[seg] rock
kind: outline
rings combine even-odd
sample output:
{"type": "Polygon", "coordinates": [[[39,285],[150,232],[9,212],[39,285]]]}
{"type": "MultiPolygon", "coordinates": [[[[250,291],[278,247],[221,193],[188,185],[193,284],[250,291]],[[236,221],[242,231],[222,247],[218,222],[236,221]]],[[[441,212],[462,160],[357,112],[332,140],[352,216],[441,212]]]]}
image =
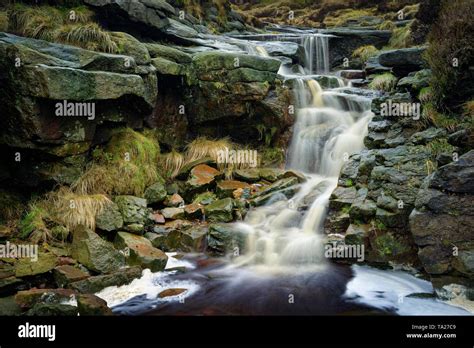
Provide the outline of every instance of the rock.
{"type": "Polygon", "coordinates": [[[342,209],[345,207],[349,207],[355,200],[357,196],[357,189],[354,187],[347,187],[349,188],[341,187],[337,187],[331,195],[329,203],[330,208],[335,209],[342,209]]]}
{"type": "Polygon", "coordinates": [[[410,142],[416,145],[422,144],[426,144],[431,141],[447,136],[447,132],[443,129],[432,127],[420,132],[415,133],[411,136],[409,140],[410,142]]]}
{"type": "Polygon", "coordinates": [[[214,193],[210,192],[207,191],[200,194],[197,194],[193,199],[193,203],[196,204],[207,205],[217,200],[217,196],[214,193]]]}
{"type": "Polygon", "coordinates": [[[429,187],[445,190],[455,193],[467,193],[474,194],[474,150],[472,150],[459,157],[458,161],[443,166],[435,172],[429,183],[429,187]]]}
{"type": "Polygon", "coordinates": [[[365,71],[363,70],[343,70],[341,71],[340,72],[340,76],[343,78],[352,80],[355,79],[365,79],[365,71]]]}
{"type": "Polygon", "coordinates": [[[166,187],[165,187],[164,183],[160,182],[158,182],[148,187],[145,191],[144,196],[147,201],[148,204],[153,204],[160,203],[164,201],[167,195],[166,187]]]}
{"type": "Polygon", "coordinates": [[[191,170],[189,178],[186,183],[187,188],[188,192],[191,192],[192,194],[204,191],[211,187],[217,177],[218,177],[222,174],[217,170],[207,165],[202,164],[195,167],[191,170]]]}
{"type": "Polygon", "coordinates": [[[283,170],[275,168],[262,168],[259,170],[259,174],[261,178],[270,182],[274,182],[282,178],[285,172],[283,170]]]}
{"type": "Polygon", "coordinates": [[[11,294],[22,288],[24,288],[25,284],[23,280],[20,279],[13,276],[6,276],[8,277],[4,277],[0,278],[0,296],[3,296],[11,294]]]}
{"type": "Polygon", "coordinates": [[[88,229],[81,226],[76,229],[73,234],[73,241],[71,247],[71,251],[72,257],[92,271],[103,273],[109,273],[119,270],[124,264],[124,256],[116,250],[111,243],[104,240],[99,235],[88,229]]]}
{"type": "Polygon", "coordinates": [[[201,219],[203,215],[203,206],[197,203],[191,203],[193,204],[186,205],[184,208],[184,214],[187,219],[201,219]]]}
{"type": "Polygon", "coordinates": [[[350,224],[346,232],[344,237],[344,241],[346,245],[363,245],[367,244],[370,227],[369,225],[358,225],[350,224]]]}
{"type": "Polygon", "coordinates": [[[114,244],[122,250],[127,248],[127,252],[129,252],[129,256],[127,256],[127,263],[132,266],[137,264],[143,268],[148,268],[153,272],[162,271],[165,267],[168,259],[167,255],[160,250],[153,247],[152,243],[147,239],[143,237],[124,232],[118,232],[115,238],[114,244]]]}
{"type": "Polygon", "coordinates": [[[156,58],[160,57],[180,64],[184,64],[191,63],[192,59],[192,56],[176,48],[165,45],[158,44],[152,43],[145,43],[146,48],[147,48],[152,58],[156,58]]]}
{"type": "Polygon", "coordinates": [[[411,48],[405,48],[386,51],[382,51],[378,56],[378,60],[382,66],[388,67],[392,68],[395,73],[400,76],[406,76],[409,72],[421,70],[425,64],[423,60],[422,55],[426,49],[426,47],[413,47],[411,48]]]}
{"type": "Polygon", "coordinates": [[[161,213],[165,219],[171,219],[175,220],[184,218],[185,214],[184,208],[165,208],[161,210],[161,213]]]}
{"type": "Polygon", "coordinates": [[[233,198],[233,192],[238,189],[250,189],[250,185],[246,183],[234,180],[225,180],[217,182],[216,189],[217,196],[220,198],[233,198]]]}
{"type": "Polygon", "coordinates": [[[13,296],[8,296],[10,297],[4,297],[0,298],[0,315],[3,316],[18,316],[22,314],[21,308],[19,307],[15,301],[13,296]]]}
{"type": "Polygon", "coordinates": [[[118,53],[128,56],[133,57],[135,61],[138,65],[146,65],[150,63],[151,59],[146,45],[142,43],[132,36],[126,33],[122,32],[112,32],[111,35],[113,40],[117,43],[118,49],[118,53]]]}
{"type": "Polygon", "coordinates": [[[170,207],[179,207],[183,205],[184,205],[184,199],[178,194],[176,193],[172,195],[167,197],[164,203],[165,206],[170,207]]]}
{"type": "Polygon", "coordinates": [[[174,229],[166,233],[157,235],[152,241],[154,247],[170,252],[178,251],[187,252],[201,252],[205,250],[206,244],[206,237],[208,230],[206,227],[194,226],[189,226],[178,229],[174,229]]]}
{"type": "Polygon", "coordinates": [[[259,197],[278,191],[291,187],[298,184],[298,179],[295,177],[288,177],[290,178],[285,178],[278,180],[262,190],[262,191],[257,192],[254,196],[255,197],[259,197]]]}
{"type": "Polygon", "coordinates": [[[19,291],[15,296],[15,302],[23,309],[27,309],[33,307],[35,304],[43,302],[43,303],[56,304],[60,303],[62,301],[66,301],[70,300],[72,296],[76,294],[74,290],[68,289],[31,289],[29,290],[19,291]]]}
{"type": "Polygon", "coordinates": [[[164,75],[178,76],[187,74],[186,73],[186,68],[182,65],[176,63],[172,61],[163,58],[157,57],[159,58],[153,58],[152,61],[153,66],[154,66],[159,74],[164,75]]]}
{"type": "Polygon", "coordinates": [[[127,224],[135,223],[144,224],[147,220],[149,215],[149,211],[147,209],[147,203],[146,199],[141,198],[128,195],[122,196],[117,196],[112,200],[116,203],[123,218],[124,223],[127,224]]]}
{"type": "Polygon", "coordinates": [[[85,279],[89,277],[89,274],[86,273],[77,268],[70,265],[62,265],[55,268],[53,272],[56,283],[58,287],[63,288],[73,282],[85,279]]]}
{"type": "Polygon", "coordinates": [[[57,258],[53,253],[38,252],[38,257],[37,262],[30,258],[23,258],[18,260],[15,265],[15,277],[22,277],[31,276],[48,272],[52,270],[57,264],[57,258]]]}
{"type": "Polygon", "coordinates": [[[237,249],[240,254],[245,250],[245,246],[246,238],[245,234],[236,229],[230,224],[220,223],[209,225],[209,230],[207,239],[208,249],[211,253],[218,255],[222,255],[228,253],[234,253],[237,249]]]}
{"type": "Polygon", "coordinates": [[[106,205],[102,211],[96,216],[96,226],[100,229],[108,232],[118,230],[122,228],[124,223],[122,216],[119,209],[118,205],[113,202],[109,203],[111,204],[106,205]]]}
{"type": "Polygon", "coordinates": [[[154,212],[154,213],[150,215],[150,220],[151,220],[156,223],[160,224],[164,224],[165,223],[165,219],[163,215],[159,213],[154,212]]]}
{"type": "Polygon", "coordinates": [[[256,182],[260,180],[260,172],[258,169],[254,168],[249,168],[251,169],[238,169],[234,171],[234,177],[237,179],[247,182],[256,182]]]}
{"type": "Polygon", "coordinates": [[[123,285],[128,284],[137,278],[141,277],[142,272],[140,267],[130,267],[108,275],[93,276],[83,280],[72,283],[70,285],[71,288],[81,293],[96,293],[107,287],[112,286],[119,286],[123,285]]]}
{"type": "Polygon", "coordinates": [[[143,224],[131,224],[124,226],[124,230],[126,230],[126,231],[134,234],[141,235],[144,233],[145,227],[143,224]]]}
{"type": "Polygon", "coordinates": [[[188,179],[191,170],[199,165],[204,164],[209,166],[214,167],[216,166],[216,162],[213,158],[209,157],[206,157],[195,160],[183,165],[183,166],[180,170],[176,178],[181,179],[179,180],[184,180],[188,179]]]}
{"type": "Polygon", "coordinates": [[[207,220],[213,222],[229,222],[233,220],[233,208],[234,204],[231,198],[224,198],[226,199],[221,199],[214,202],[208,205],[204,208],[205,215],[207,220]]]}
{"type": "Polygon", "coordinates": [[[61,304],[39,303],[34,305],[30,310],[26,312],[25,316],[46,316],[50,317],[55,316],[77,316],[78,312],[77,307],[71,305],[61,304]]]}
{"type": "Polygon", "coordinates": [[[351,221],[358,221],[369,222],[375,216],[377,208],[376,203],[368,199],[363,201],[358,201],[353,204],[350,208],[349,213],[351,221]]]}
{"type": "Polygon", "coordinates": [[[158,298],[163,298],[175,296],[178,296],[183,293],[187,291],[187,289],[183,288],[170,288],[172,289],[167,289],[162,291],[158,294],[158,298]]]}
{"type": "Polygon", "coordinates": [[[409,73],[408,76],[401,78],[397,83],[397,89],[407,91],[412,93],[412,95],[417,95],[420,90],[425,87],[428,87],[432,74],[430,69],[424,69],[419,71],[409,73]]]}
{"type": "Polygon", "coordinates": [[[112,311],[107,305],[106,301],[92,294],[80,294],[76,297],[77,303],[77,310],[79,311],[79,315],[84,316],[95,316],[112,315],[112,311]]]}

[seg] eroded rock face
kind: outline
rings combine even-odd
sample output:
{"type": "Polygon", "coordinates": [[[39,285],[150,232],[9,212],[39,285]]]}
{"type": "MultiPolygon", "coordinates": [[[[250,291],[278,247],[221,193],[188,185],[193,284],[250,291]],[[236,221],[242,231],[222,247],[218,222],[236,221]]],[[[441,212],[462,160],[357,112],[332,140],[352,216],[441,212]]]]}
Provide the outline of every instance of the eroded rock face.
{"type": "MultiPolygon", "coordinates": [[[[456,161],[441,167],[430,177],[425,187],[419,191],[415,207],[410,216],[410,230],[419,249],[418,255],[426,271],[433,275],[457,274],[467,278],[474,276],[474,233],[474,188],[472,184],[474,177],[474,150],[470,150],[456,161]]],[[[461,278],[460,283],[464,283],[461,278]]]]}
{"type": "Polygon", "coordinates": [[[0,33],[0,79],[2,87],[0,94],[0,113],[5,116],[0,119],[0,144],[7,146],[7,158],[11,156],[11,164],[7,168],[8,175],[17,181],[30,186],[36,186],[41,183],[51,181],[59,183],[70,184],[80,175],[86,163],[86,154],[95,140],[96,134],[104,121],[133,127],[142,126],[144,117],[151,112],[156,102],[157,90],[157,81],[155,69],[150,63],[150,58],[144,46],[140,46],[137,40],[125,33],[115,33],[116,37],[125,42],[123,50],[124,54],[109,54],[90,51],[76,47],[0,33]],[[18,150],[22,155],[22,166],[14,166],[14,155],[18,150]]]}

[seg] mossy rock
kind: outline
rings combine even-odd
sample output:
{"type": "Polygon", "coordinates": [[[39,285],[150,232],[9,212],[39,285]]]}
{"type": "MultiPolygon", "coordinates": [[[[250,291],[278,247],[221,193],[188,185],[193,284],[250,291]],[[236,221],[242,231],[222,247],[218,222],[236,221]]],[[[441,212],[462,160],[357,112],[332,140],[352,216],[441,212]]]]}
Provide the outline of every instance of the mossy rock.
{"type": "Polygon", "coordinates": [[[123,195],[114,197],[114,201],[117,205],[120,212],[123,218],[124,224],[130,224],[135,223],[144,224],[148,221],[149,212],[147,208],[147,203],[146,199],[138,197],[127,195],[123,195]]]}
{"type": "Polygon", "coordinates": [[[163,182],[158,182],[146,188],[144,196],[147,201],[148,204],[153,204],[160,203],[164,201],[167,195],[167,191],[165,186],[163,182]]]}
{"type": "Polygon", "coordinates": [[[119,209],[118,205],[112,202],[109,204],[96,216],[96,226],[100,229],[108,232],[118,230],[123,227],[124,221],[119,209]]]}
{"type": "Polygon", "coordinates": [[[38,257],[37,261],[34,261],[30,258],[23,258],[18,260],[15,265],[15,276],[17,277],[34,276],[32,275],[42,274],[51,271],[57,264],[57,256],[51,253],[38,252],[38,257]]]}
{"type": "Polygon", "coordinates": [[[233,220],[233,208],[234,206],[232,198],[226,198],[224,199],[218,200],[208,205],[204,208],[206,219],[212,222],[229,222],[233,220]]]}

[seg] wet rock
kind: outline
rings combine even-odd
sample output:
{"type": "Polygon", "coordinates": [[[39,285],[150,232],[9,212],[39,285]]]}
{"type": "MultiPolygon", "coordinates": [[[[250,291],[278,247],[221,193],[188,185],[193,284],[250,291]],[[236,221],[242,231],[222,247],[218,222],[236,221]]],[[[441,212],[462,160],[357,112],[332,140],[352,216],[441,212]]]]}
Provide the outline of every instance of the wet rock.
{"type": "Polygon", "coordinates": [[[117,44],[119,48],[119,53],[128,56],[133,57],[135,61],[138,65],[146,65],[150,63],[151,59],[150,55],[146,46],[131,35],[123,32],[112,32],[111,35],[113,39],[117,44]]]}
{"type": "Polygon", "coordinates": [[[186,67],[169,60],[159,57],[152,59],[152,63],[153,65],[156,69],[158,74],[164,75],[179,76],[184,76],[186,73],[186,67]]]}
{"type": "Polygon", "coordinates": [[[440,168],[435,172],[433,177],[430,181],[429,187],[445,190],[456,193],[474,193],[474,150],[472,150],[458,158],[458,161],[451,163],[440,168]]]}
{"type": "Polygon", "coordinates": [[[8,296],[10,297],[4,297],[0,298],[0,315],[3,316],[18,316],[22,313],[21,309],[15,301],[13,296],[8,296]]]}
{"type": "Polygon", "coordinates": [[[428,87],[432,74],[430,69],[426,69],[410,73],[405,77],[401,79],[397,82],[397,89],[404,90],[408,91],[412,93],[412,95],[417,95],[420,90],[425,87],[428,87]]]}
{"type": "Polygon", "coordinates": [[[184,64],[191,63],[192,59],[192,56],[174,47],[153,43],[144,43],[149,52],[152,58],[161,57],[173,61],[177,63],[184,64]]]}
{"type": "Polygon", "coordinates": [[[241,180],[247,182],[256,182],[261,179],[260,178],[260,172],[258,169],[254,168],[251,168],[247,169],[238,169],[234,171],[234,177],[239,180],[241,180]]]}
{"type": "Polygon", "coordinates": [[[233,220],[233,208],[234,206],[232,198],[224,198],[226,199],[221,199],[214,202],[208,205],[204,208],[206,219],[212,222],[229,222],[233,220]]]}
{"type": "Polygon", "coordinates": [[[171,288],[173,289],[168,289],[164,290],[158,294],[158,298],[163,298],[175,296],[178,296],[183,293],[187,291],[187,289],[183,288],[171,288]]]}
{"type": "Polygon", "coordinates": [[[20,289],[25,285],[24,281],[20,279],[13,276],[8,276],[10,277],[6,277],[0,278],[0,296],[4,296],[15,292],[19,289],[20,289]]]}
{"type": "Polygon", "coordinates": [[[32,289],[28,290],[20,291],[15,295],[15,302],[23,309],[32,308],[36,303],[41,303],[58,304],[62,301],[66,301],[70,300],[72,296],[76,294],[74,290],[68,289],[32,289]]]}
{"type": "Polygon", "coordinates": [[[159,213],[155,212],[151,214],[150,215],[150,220],[151,220],[156,223],[160,224],[164,224],[165,223],[165,219],[163,215],[159,213]]]}
{"type": "Polygon", "coordinates": [[[183,205],[184,203],[184,199],[178,194],[176,193],[172,195],[167,197],[164,203],[165,206],[170,207],[179,207],[183,205]]]}
{"type": "Polygon", "coordinates": [[[217,223],[209,225],[209,230],[207,238],[208,250],[212,253],[218,255],[222,255],[228,253],[234,253],[237,251],[239,253],[243,252],[245,247],[246,237],[243,233],[236,229],[230,224],[217,223]]]}
{"type": "Polygon", "coordinates": [[[124,223],[127,224],[136,223],[143,224],[147,221],[149,214],[147,207],[147,203],[146,199],[128,195],[114,197],[114,201],[117,205],[120,212],[123,218],[124,223]]]}
{"type": "Polygon", "coordinates": [[[70,265],[62,265],[55,268],[53,272],[56,283],[58,287],[62,288],[66,287],[71,283],[77,281],[82,280],[90,276],[89,274],[77,268],[70,265]]]}
{"type": "Polygon", "coordinates": [[[184,208],[165,208],[161,210],[161,213],[165,219],[171,219],[175,220],[184,218],[185,215],[184,208]]]}
{"type": "Polygon", "coordinates": [[[135,224],[137,223],[133,224],[125,225],[123,229],[128,232],[138,235],[142,235],[144,233],[145,227],[143,224],[135,224]]]}
{"type": "Polygon", "coordinates": [[[365,71],[363,70],[344,70],[340,71],[340,75],[342,78],[351,79],[349,80],[358,79],[365,79],[365,71]]]}
{"type": "Polygon", "coordinates": [[[443,129],[432,127],[423,131],[415,133],[410,137],[409,141],[414,144],[417,145],[421,144],[425,144],[436,139],[442,138],[446,136],[447,132],[443,129]]]}
{"type": "Polygon", "coordinates": [[[148,204],[153,204],[160,203],[164,201],[167,195],[167,192],[165,186],[163,182],[158,182],[148,187],[145,191],[144,196],[147,201],[148,204]]]}
{"type": "Polygon", "coordinates": [[[206,244],[206,236],[209,229],[205,226],[186,226],[179,229],[175,229],[165,233],[156,235],[152,240],[153,246],[162,250],[169,252],[179,251],[184,252],[201,252],[205,250],[206,244]]]}
{"type": "Polygon", "coordinates": [[[112,286],[119,286],[123,285],[128,284],[137,278],[141,278],[142,271],[140,267],[131,267],[129,268],[121,269],[120,271],[107,275],[93,276],[83,280],[75,282],[70,284],[70,288],[71,288],[81,293],[96,293],[107,287],[112,286]]]}
{"type": "Polygon", "coordinates": [[[49,316],[47,317],[56,316],[77,316],[78,312],[77,307],[71,305],[61,304],[42,303],[38,303],[33,306],[29,311],[27,311],[25,315],[30,316],[49,316]]]}
{"type": "Polygon", "coordinates": [[[148,268],[153,272],[161,271],[165,268],[168,258],[166,254],[153,246],[149,240],[143,237],[124,232],[120,232],[116,235],[114,243],[116,247],[122,250],[127,250],[128,255],[126,257],[127,263],[132,266],[137,265],[141,266],[143,268],[148,268]]]}
{"type": "Polygon", "coordinates": [[[80,294],[76,296],[77,304],[77,308],[79,315],[84,316],[95,316],[112,315],[112,311],[107,305],[106,301],[94,295],[90,294],[80,294]]]}
{"type": "Polygon", "coordinates": [[[118,230],[123,227],[124,221],[119,209],[118,205],[112,202],[106,206],[96,217],[96,226],[100,229],[108,232],[118,230]]]}
{"type": "Polygon", "coordinates": [[[426,48],[427,47],[413,47],[411,48],[406,48],[384,51],[378,55],[378,59],[379,63],[383,66],[392,68],[395,73],[400,76],[405,76],[409,73],[413,71],[417,71],[423,68],[425,64],[422,55],[426,48]]]}
{"type": "Polygon", "coordinates": [[[191,203],[193,204],[186,205],[184,208],[184,214],[187,219],[201,219],[203,215],[203,206],[199,204],[195,203],[191,203]]]}
{"type": "Polygon", "coordinates": [[[71,247],[71,251],[72,257],[89,269],[101,273],[109,273],[119,270],[124,264],[124,256],[116,250],[111,243],[104,240],[99,235],[84,227],[79,227],[74,231],[73,240],[71,247]]]}
{"type": "Polygon", "coordinates": [[[37,262],[30,258],[23,258],[18,260],[15,265],[15,277],[23,277],[35,275],[45,273],[51,271],[57,264],[57,256],[51,253],[38,252],[38,257],[37,262]]]}
{"type": "Polygon", "coordinates": [[[365,200],[363,201],[358,201],[353,204],[350,208],[349,213],[351,221],[358,221],[369,222],[374,217],[376,213],[377,207],[376,203],[371,200],[365,200]]]}
{"type": "Polygon", "coordinates": [[[196,204],[207,205],[217,200],[217,196],[214,193],[210,192],[204,192],[200,194],[197,194],[193,199],[193,203],[196,204]]]}
{"type": "Polygon", "coordinates": [[[218,181],[216,185],[216,192],[218,197],[222,199],[223,198],[233,198],[233,194],[235,190],[240,189],[250,189],[250,185],[246,183],[234,180],[224,180],[222,181],[218,181]]]}
{"type": "Polygon", "coordinates": [[[188,194],[193,194],[205,191],[210,188],[214,184],[217,177],[221,176],[221,173],[216,169],[204,164],[202,164],[193,168],[190,173],[190,176],[186,183],[188,194]]]}
{"type": "Polygon", "coordinates": [[[360,225],[350,224],[345,232],[344,241],[346,245],[365,245],[369,242],[368,241],[370,230],[370,225],[360,225]]]}
{"type": "Polygon", "coordinates": [[[284,177],[285,176],[283,176],[285,172],[283,170],[276,168],[262,168],[259,170],[259,174],[261,178],[270,182],[274,182],[284,177]]]}

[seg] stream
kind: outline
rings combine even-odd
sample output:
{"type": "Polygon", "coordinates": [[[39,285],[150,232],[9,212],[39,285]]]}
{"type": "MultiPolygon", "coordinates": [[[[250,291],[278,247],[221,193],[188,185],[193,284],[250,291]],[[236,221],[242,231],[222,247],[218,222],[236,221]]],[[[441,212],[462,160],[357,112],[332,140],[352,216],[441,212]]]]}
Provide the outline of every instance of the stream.
{"type": "MultiPolygon", "coordinates": [[[[296,119],[287,156],[287,168],[296,170],[305,174],[306,180],[291,198],[277,194],[266,205],[250,210],[244,221],[236,222],[234,227],[247,236],[247,249],[244,254],[233,258],[212,259],[202,254],[187,254],[182,257],[170,252],[167,268],[164,272],[155,273],[145,270],[142,277],[128,285],[107,288],[97,293],[118,314],[145,315],[358,315],[362,314],[397,315],[469,315],[469,311],[441,301],[432,296],[434,291],[430,282],[404,271],[394,270],[382,270],[360,265],[347,265],[332,263],[324,255],[324,222],[330,195],[337,185],[339,171],[348,157],[364,148],[363,140],[367,133],[367,126],[371,119],[371,98],[375,96],[375,92],[353,87],[330,70],[328,36],[323,34],[301,31],[290,36],[304,48],[305,66],[291,66],[283,61],[279,73],[286,82],[292,84],[296,102],[296,119]],[[182,294],[163,298],[156,297],[160,292],[170,288],[187,289],[182,294]],[[336,88],[323,88],[318,81],[321,76],[326,76],[336,88]],[[175,268],[186,268],[183,273],[175,268]]],[[[223,50],[241,51],[260,56],[268,56],[265,45],[286,45],[277,38],[272,41],[262,42],[240,38],[210,36],[198,43],[223,50]]]]}

